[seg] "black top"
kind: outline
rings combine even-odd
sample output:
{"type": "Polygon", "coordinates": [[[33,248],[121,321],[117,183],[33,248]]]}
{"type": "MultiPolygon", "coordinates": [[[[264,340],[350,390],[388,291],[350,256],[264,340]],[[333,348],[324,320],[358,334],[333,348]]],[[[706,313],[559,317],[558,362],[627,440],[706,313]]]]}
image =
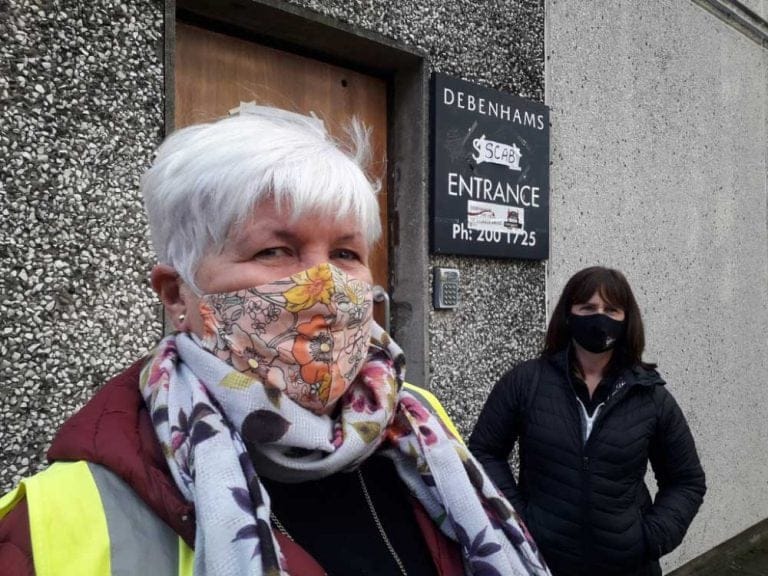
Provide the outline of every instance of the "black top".
{"type": "MultiPolygon", "coordinates": [[[[272,510],[295,542],[304,548],[323,568],[329,576],[389,576],[401,574],[375,523],[365,498],[357,472],[335,474],[323,479],[295,484],[283,484],[262,477],[263,483],[271,499],[272,510]]],[[[376,511],[388,538],[404,565],[408,574],[431,576],[437,576],[435,565],[414,515],[413,503],[407,488],[399,477],[392,461],[385,457],[376,455],[363,462],[361,470],[376,511]]]]}
{"type": "Polygon", "coordinates": [[[591,397],[590,397],[587,385],[578,373],[571,372],[571,384],[577,396],[582,403],[590,417],[593,415],[597,407],[608,399],[612,392],[615,378],[608,377],[604,377],[599,383],[591,397]]]}
{"type": "Polygon", "coordinates": [[[612,363],[608,365],[605,375],[600,381],[591,397],[587,385],[580,372],[577,359],[572,347],[570,347],[567,354],[570,371],[570,380],[574,391],[586,410],[588,414],[591,418],[599,405],[605,403],[612,394],[618,375],[612,363]]]}
{"type": "Polygon", "coordinates": [[[657,372],[639,366],[620,372],[586,442],[583,437],[578,406],[566,351],[549,357],[525,362],[503,376],[491,392],[469,441],[469,448],[523,517],[554,576],[641,576],[660,573],[656,559],[674,549],[680,543],[702,501],[706,488],[704,475],[686,419],[657,372]],[[644,482],[648,462],[654,470],[659,490],[653,500],[644,482]],[[520,473],[515,480],[507,460],[516,442],[520,451],[520,473]]]}

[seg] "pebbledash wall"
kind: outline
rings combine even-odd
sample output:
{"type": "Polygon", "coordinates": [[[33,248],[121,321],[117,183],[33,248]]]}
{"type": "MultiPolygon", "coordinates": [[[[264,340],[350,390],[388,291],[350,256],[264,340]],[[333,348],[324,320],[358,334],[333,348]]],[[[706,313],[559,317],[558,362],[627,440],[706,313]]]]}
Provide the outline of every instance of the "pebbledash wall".
{"type": "Polygon", "coordinates": [[[145,353],[161,334],[161,319],[146,277],[153,260],[138,190],[139,177],[163,131],[163,5],[157,1],[0,0],[0,313],[0,492],[6,492],[18,479],[41,466],[51,435],[73,411],[82,405],[107,378],[145,353]]]}
{"type": "MultiPolygon", "coordinates": [[[[545,98],[552,109],[552,176],[551,259],[546,263],[431,256],[429,264],[456,267],[462,271],[462,305],[457,311],[428,313],[430,383],[464,433],[469,431],[492,384],[508,367],[537,353],[545,323],[546,293],[551,303],[572,271],[597,262],[624,268],[635,287],[648,322],[649,357],[657,360],[691,423],[711,482],[707,503],[681,550],[666,562],[674,567],[767,516],[765,449],[767,437],[765,379],[768,319],[768,243],[766,239],[766,50],[751,35],[724,22],[721,9],[747,7],[723,1],[578,2],[546,1],[548,39],[545,53],[545,4],[542,0],[479,2],[467,0],[394,1],[296,0],[293,6],[424,51],[428,68],[541,101],[545,98]]],[[[164,123],[163,15],[167,7],[161,0],[48,0],[0,0],[0,295],[0,493],[42,466],[51,435],[104,381],[150,349],[162,332],[159,310],[146,278],[153,259],[138,191],[138,180],[162,134],[164,123]]],[[[752,1],[744,17],[759,29],[767,3],[752,1]]]]}
{"type": "Polygon", "coordinates": [[[547,0],[546,92],[552,120],[552,247],[547,280],[550,308],[571,273],[595,262],[624,270],[636,292],[646,323],[647,358],[655,361],[690,422],[707,476],[708,495],[682,546],[663,561],[670,569],[768,517],[768,386],[768,180],[768,2],[683,2],[676,0],[579,2],[547,0]]]}

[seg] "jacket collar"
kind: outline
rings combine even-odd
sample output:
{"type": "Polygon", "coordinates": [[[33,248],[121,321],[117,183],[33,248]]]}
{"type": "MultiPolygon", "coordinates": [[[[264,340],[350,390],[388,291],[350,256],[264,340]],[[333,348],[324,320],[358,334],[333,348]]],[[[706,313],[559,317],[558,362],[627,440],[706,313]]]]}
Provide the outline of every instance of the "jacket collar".
{"type": "Polygon", "coordinates": [[[648,387],[658,385],[663,386],[667,384],[660,375],[658,371],[654,369],[649,369],[639,365],[637,365],[623,372],[628,384],[648,387]]]}
{"type": "MultiPolygon", "coordinates": [[[[636,385],[643,386],[666,385],[666,383],[655,369],[647,369],[640,365],[636,365],[624,370],[618,377],[619,382],[623,379],[628,389],[636,385]]],[[[557,369],[566,382],[570,382],[570,357],[573,352],[570,345],[569,347],[558,352],[549,358],[549,362],[557,369]]]]}

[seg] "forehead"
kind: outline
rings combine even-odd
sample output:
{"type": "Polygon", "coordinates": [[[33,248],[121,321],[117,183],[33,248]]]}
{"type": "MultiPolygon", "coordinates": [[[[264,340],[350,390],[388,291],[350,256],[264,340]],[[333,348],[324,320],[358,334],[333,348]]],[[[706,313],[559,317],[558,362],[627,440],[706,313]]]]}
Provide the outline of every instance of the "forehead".
{"type": "Polygon", "coordinates": [[[574,302],[574,304],[582,304],[586,303],[595,304],[607,304],[622,307],[620,303],[615,301],[606,295],[605,291],[602,287],[598,287],[589,297],[583,300],[574,302]]]}
{"type": "Polygon", "coordinates": [[[586,302],[591,303],[605,303],[606,301],[600,293],[599,291],[595,291],[586,301],[586,302]]]}
{"type": "Polygon", "coordinates": [[[334,236],[359,237],[361,241],[366,240],[362,223],[353,213],[347,214],[330,208],[326,209],[316,207],[298,210],[285,203],[281,205],[270,199],[256,205],[246,217],[240,219],[233,224],[229,235],[230,239],[241,240],[254,236],[273,235],[285,235],[301,237],[334,236]]]}

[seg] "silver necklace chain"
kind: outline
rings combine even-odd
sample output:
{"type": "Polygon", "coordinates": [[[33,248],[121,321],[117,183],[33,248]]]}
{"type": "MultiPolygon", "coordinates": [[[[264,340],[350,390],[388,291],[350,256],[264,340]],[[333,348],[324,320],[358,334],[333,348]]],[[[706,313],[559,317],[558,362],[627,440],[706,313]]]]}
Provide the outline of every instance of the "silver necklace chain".
{"type": "Polygon", "coordinates": [[[290,541],[295,543],[294,539],[280,521],[274,512],[270,510],[270,517],[272,522],[279,532],[289,539],[290,541]]]}
{"type": "MultiPolygon", "coordinates": [[[[367,504],[370,512],[381,538],[403,576],[407,576],[407,572],[402,561],[392,545],[385,531],[377,513],[360,468],[358,468],[356,472],[367,504]]],[[[284,526],[279,520],[273,511],[270,511],[270,517],[274,525],[280,533],[287,537],[290,541],[295,542],[294,538],[290,534],[284,526]]]]}
{"type": "Polygon", "coordinates": [[[407,573],[403,564],[400,558],[391,543],[381,523],[368,490],[360,468],[358,468],[357,473],[364,495],[370,511],[381,537],[403,576],[407,576],[407,573]]]}

